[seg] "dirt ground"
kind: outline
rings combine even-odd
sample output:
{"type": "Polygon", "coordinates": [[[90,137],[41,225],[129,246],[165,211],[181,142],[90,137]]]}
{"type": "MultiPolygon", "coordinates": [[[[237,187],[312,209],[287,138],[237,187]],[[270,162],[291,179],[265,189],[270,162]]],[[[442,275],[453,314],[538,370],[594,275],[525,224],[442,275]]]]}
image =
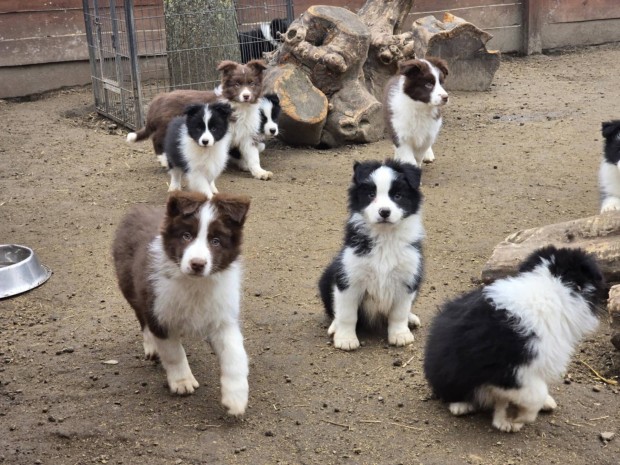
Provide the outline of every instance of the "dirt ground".
{"type": "MultiPolygon", "coordinates": [[[[564,464],[620,464],[620,388],[597,382],[582,360],[608,377],[620,376],[620,354],[612,348],[607,322],[579,348],[564,380],[552,389],[560,408],[514,435],[493,430],[488,413],[455,419],[439,401],[433,399],[420,368],[428,324],[416,331],[416,342],[407,348],[388,348],[384,334],[362,336],[363,347],[351,354],[332,349],[315,284],[320,273],[340,245],[353,160],[380,159],[392,154],[389,141],[324,151],[271,145],[263,157],[263,166],[275,173],[272,182],[259,181],[232,169],[218,181],[219,190],[252,196],[244,248],[245,274],[242,313],[246,348],[251,359],[249,411],[242,419],[228,418],[219,401],[218,365],[209,347],[199,341],[186,342],[190,363],[201,387],[189,398],[169,395],[161,367],[144,360],[138,323],[117,288],[109,251],[116,224],[130,204],[164,204],[168,178],[157,163],[148,143],[129,147],[123,139],[126,132],[94,114],[90,88],[66,90],[25,102],[0,102],[0,242],[30,245],[54,274],[46,284],[26,294],[0,301],[0,463],[21,464],[564,464]],[[616,438],[604,444],[599,437],[600,432],[615,432],[616,438]]],[[[423,181],[427,274],[414,310],[427,324],[441,302],[473,287],[494,246],[513,231],[598,213],[597,170],[601,156],[600,121],[620,117],[618,86],[620,71],[620,44],[526,58],[505,57],[489,93],[453,93],[435,150],[437,162],[424,168],[423,181]]]]}

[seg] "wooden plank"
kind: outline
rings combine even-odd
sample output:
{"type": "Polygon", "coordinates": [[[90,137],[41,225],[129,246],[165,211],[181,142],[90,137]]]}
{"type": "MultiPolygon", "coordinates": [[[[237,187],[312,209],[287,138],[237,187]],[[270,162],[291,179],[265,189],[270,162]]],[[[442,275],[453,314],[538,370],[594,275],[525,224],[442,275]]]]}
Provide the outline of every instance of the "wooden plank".
{"type": "Polygon", "coordinates": [[[543,48],[542,44],[541,33],[543,21],[543,12],[548,6],[546,0],[524,0],[523,9],[523,18],[522,39],[523,37],[522,53],[528,55],[537,53],[541,53],[543,48]]]}
{"type": "Polygon", "coordinates": [[[488,29],[483,29],[493,35],[493,37],[487,44],[487,49],[492,50],[498,50],[503,53],[516,52],[520,52],[522,45],[522,30],[521,26],[517,26],[513,27],[504,27],[488,29]]]}
{"type": "MultiPolygon", "coordinates": [[[[489,28],[495,28],[507,26],[517,26],[521,24],[522,20],[522,5],[518,4],[505,5],[491,6],[483,8],[469,8],[458,11],[458,16],[482,29],[489,28]]],[[[408,30],[416,19],[429,15],[430,13],[415,12],[409,14],[404,26],[404,30],[408,30]]],[[[453,10],[443,10],[433,14],[440,21],[444,13],[453,10]]]]}
{"type": "Polygon", "coordinates": [[[564,0],[551,2],[547,20],[549,23],[561,23],[613,19],[620,18],[620,1],[616,0],[564,0]]]}
{"type": "Polygon", "coordinates": [[[64,10],[66,11],[48,12],[8,13],[0,16],[0,42],[16,40],[23,38],[44,37],[51,37],[85,32],[84,19],[82,12],[75,10],[64,10]]]}
{"type": "Polygon", "coordinates": [[[611,19],[609,20],[597,20],[574,23],[569,23],[547,24],[542,32],[542,43],[543,49],[551,49],[571,46],[592,45],[620,41],[620,19],[611,19]]]}
{"type": "MultiPolygon", "coordinates": [[[[70,9],[82,11],[82,0],[0,0],[0,14],[8,13],[27,12],[44,11],[63,10],[70,9]]],[[[134,0],[134,6],[140,6],[161,5],[163,0],[134,0]]],[[[116,0],[117,5],[123,5],[122,0],[116,0]]]]}
{"type": "Polygon", "coordinates": [[[0,67],[5,67],[66,61],[88,60],[88,48],[86,39],[86,35],[83,33],[69,36],[58,37],[22,39],[18,41],[4,42],[0,42],[0,67]]]}
{"type": "Polygon", "coordinates": [[[478,8],[487,8],[493,6],[505,5],[506,6],[517,4],[521,4],[523,0],[414,0],[413,2],[412,13],[425,13],[432,14],[432,12],[443,11],[448,11],[460,17],[463,17],[459,10],[463,9],[478,8]]]}
{"type": "Polygon", "coordinates": [[[0,98],[18,97],[45,92],[47,91],[64,87],[89,84],[91,82],[90,69],[88,61],[81,61],[79,62],[57,63],[30,66],[26,68],[20,67],[0,68],[0,98]]]}

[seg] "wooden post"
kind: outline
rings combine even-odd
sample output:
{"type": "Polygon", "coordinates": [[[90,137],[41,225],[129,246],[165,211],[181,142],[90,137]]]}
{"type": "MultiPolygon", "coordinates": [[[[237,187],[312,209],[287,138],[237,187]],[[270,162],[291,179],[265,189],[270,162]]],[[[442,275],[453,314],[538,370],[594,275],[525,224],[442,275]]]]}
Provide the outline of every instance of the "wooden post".
{"type": "Polygon", "coordinates": [[[542,42],[541,33],[543,21],[543,12],[546,11],[547,4],[546,0],[523,0],[523,19],[522,52],[526,55],[536,54],[542,52],[542,42]]]}

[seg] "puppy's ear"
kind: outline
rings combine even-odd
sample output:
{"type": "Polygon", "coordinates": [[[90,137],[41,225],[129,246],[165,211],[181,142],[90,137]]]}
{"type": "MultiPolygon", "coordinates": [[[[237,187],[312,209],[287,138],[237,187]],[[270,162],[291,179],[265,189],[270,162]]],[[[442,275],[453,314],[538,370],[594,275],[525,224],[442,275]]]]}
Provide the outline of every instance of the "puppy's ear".
{"type": "Polygon", "coordinates": [[[217,194],[213,199],[213,201],[220,214],[227,220],[239,227],[243,226],[250,204],[250,198],[245,196],[232,196],[221,194],[217,194]]]}
{"type": "Polygon", "coordinates": [[[239,64],[233,61],[228,60],[224,60],[219,63],[217,67],[217,70],[223,73],[227,73],[235,69],[239,64]]]}
{"type": "Polygon", "coordinates": [[[620,131],[620,120],[616,120],[612,121],[602,122],[602,135],[607,139],[611,137],[618,131],[620,131]]]}
{"type": "Polygon", "coordinates": [[[406,181],[409,186],[414,189],[419,189],[421,181],[421,175],[422,173],[420,169],[412,164],[408,163],[403,163],[401,164],[403,174],[406,181]]]}
{"type": "Polygon", "coordinates": [[[168,199],[166,209],[168,217],[187,216],[193,215],[208,199],[205,195],[197,192],[184,192],[179,191],[171,193],[168,199]]]}
{"type": "Polygon", "coordinates": [[[233,110],[230,104],[226,102],[218,102],[213,104],[212,105],[211,103],[210,108],[213,112],[217,113],[223,117],[227,119],[229,119],[232,114],[233,110]]]}
{"type": "Polygon", "coordinates": [[[436,57],[429,57],[425,59],[428,61],[436,67],[443,73],[445,79],[449,74],[448,66],[446,61],[440,58],[436,57]]]}
{"type": "Polygon", "coordinates": [[[197,114],[203,108],[203,104],[191,104],[187,106],[186,106],[183,113],[189,117],[191,117],[197,114]]]}
{"type": "Polygon", "coordinates": [[[370,176],[381,164],[378,162],[361,162],[355,161],[353,170],[354,172],[352,181],[357,185],[363,184],[368,181],[370,176]]]}
{"type": "Polygon", "coordinates": [[[270,101],[275,105],[279,105],[280,101],[280,100],[277,94],[273,93],[271,93],[263,95],[263,97],[270,101]]]}
{"type": "Polygon", "coordinates": [[[405,76],[410,77],[414,77],[420,74],[422,65],[422,61],[415,59],[410,60],[402,61],[398,63],[398,73],[405,76]]]}
{"type": "Polygon", "coordinates": [[[261,75],[264,70],[268,68],[266,64],[263,60],[259,60],[255,59],[250,61],[245,65],[247,66],[257,75],[261,75]]]}

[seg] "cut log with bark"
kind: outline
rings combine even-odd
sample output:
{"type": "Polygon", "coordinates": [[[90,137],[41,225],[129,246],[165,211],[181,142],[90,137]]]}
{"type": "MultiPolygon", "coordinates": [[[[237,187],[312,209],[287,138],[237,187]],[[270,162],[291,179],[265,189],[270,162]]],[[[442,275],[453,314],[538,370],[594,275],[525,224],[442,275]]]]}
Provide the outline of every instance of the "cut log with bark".
{"type": "Polygon", "coordinates": [[[415,21],[412,26],[414,41],[415,54],[417,58],[423,58],[429,56],[441,57],[447,61],[450,73],[446,80],[446,88],[450,90],[481,91],[488,90],[490,86],[495,73],[500,66],[500,51],[487,51],[486,44],[493,36],[461,18],[445,12],[442,22],[433,16],[426,16],[415,21]]]}
{"type": "Polygon", "coordinates": [[[516,274],[518,266],[522,260],[535,250],[543,246],[552,245],[558,247],[581,248],[595,256],[608,283],[615,283],[620,282],[620,212],[611,212],[603,214],[526,230],[512,234],[495,247],[491,256],[482,270],[482,280],[487,283],[499,278],[516,274]]]}
{"type": "Polygon", "coordinates": [[[612,344],[616,347],[616,349],[620,350],[620,285],[615,285],[611,287],[609,293],[608,308],[610,320],[612,331],[612,336],[611,340],[612,344]]]}
{"type": "Polygon", "coordinates": [[[325,95],[314,86],[306,74],[299,68],[291,64],[286,64],[268,68],[264,73],[263,84],[264,93],[275,92],[280,98],[281,112],[278,123],[280,138],[291,145],[304,146],[315,146],[320,143],[322,131],[326,121],[328,112],[328,101],[325,95]]]}
{"type": "Polygon", "coordinates": [[[382,101],[384,87],[389,78],[396,74],[398,61],[415,58],[413,35],[411,31],[403,32],[403,25],[412,7],[413,0],[367,0],[363,7],[358,11],[357,15],[368,28],[371,36],[368,57],[363,67],[367,89],[374,95],[377,100],[382,101]]]}
{"type": "MultiPolygon", "coordinates": [[[[329,110],[326,122],[322,132],[321,143],[329,148],[349,143],[364,143],[378,141],[383,135],[384,123],[380,109],[382,104],[365,88],[363,66],[366,60],[370,43],[370,32],[364,23],[353,13],[343,8],[319,5],[310,7],[307,11],[291,24],[284,37],[284,45],[269,59],[272,65],[293,65],[304,72],[315,87],[323,93],[329,101],[329,110]]],[[[283,133],[282,138],[288,142],[295,134],[289,134],[289,138],[283,133]]],[[[302,100],[303,94],[296,97],[302,100]]]]}
{"type": "Polygon", "coordinates": [[[170,90],[181,89],[211,90],[221,77],[216,66],[223,60],[241,61],[241,53],[238,44],[236,13],[233,0],[164,0],[164,15],[166,35],[167,61],[170,80],[170,90]]]}

